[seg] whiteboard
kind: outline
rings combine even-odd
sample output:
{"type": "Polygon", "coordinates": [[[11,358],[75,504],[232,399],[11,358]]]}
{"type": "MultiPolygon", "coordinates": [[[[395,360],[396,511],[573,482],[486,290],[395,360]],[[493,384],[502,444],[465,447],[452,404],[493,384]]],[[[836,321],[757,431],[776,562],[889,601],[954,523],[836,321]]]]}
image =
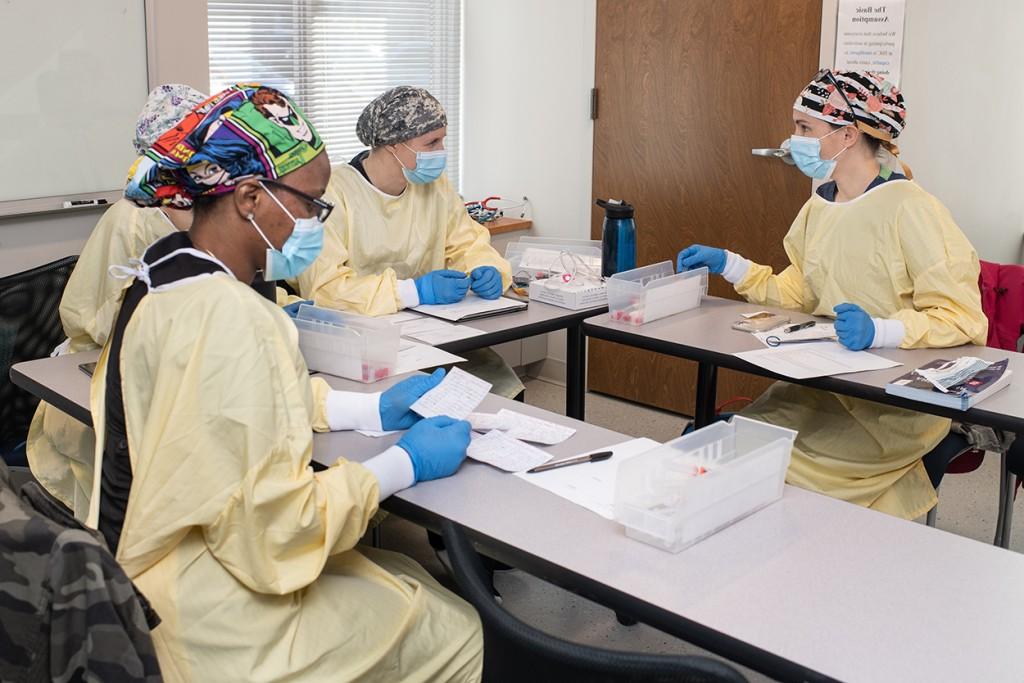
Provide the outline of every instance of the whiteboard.
{"type": "Polygon", "coordinates": [[[123,188],[127,171],[135,156],[132,142],[136,120],[148,93],[145,13],[143,0],[4,0],[0,5],[0,92],[4,92],[0,130],[0,215],[62,208],[63,201],[108,195],[123,188]]]}

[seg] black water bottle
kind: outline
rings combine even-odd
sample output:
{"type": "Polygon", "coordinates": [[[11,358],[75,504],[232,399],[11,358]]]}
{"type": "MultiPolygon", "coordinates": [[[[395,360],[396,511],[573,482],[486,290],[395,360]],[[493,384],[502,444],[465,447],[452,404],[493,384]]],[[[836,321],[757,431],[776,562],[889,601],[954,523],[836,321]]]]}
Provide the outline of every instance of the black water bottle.
{"type": "Polygon", "coordinates": [[[602,232],[602,276],[606,278],[616,273],[634,269],[636,265],[636,230],[634,218],[634,207],[623,201],[612,199],[597,199],[596,204],[605,210],[602,232]]]}

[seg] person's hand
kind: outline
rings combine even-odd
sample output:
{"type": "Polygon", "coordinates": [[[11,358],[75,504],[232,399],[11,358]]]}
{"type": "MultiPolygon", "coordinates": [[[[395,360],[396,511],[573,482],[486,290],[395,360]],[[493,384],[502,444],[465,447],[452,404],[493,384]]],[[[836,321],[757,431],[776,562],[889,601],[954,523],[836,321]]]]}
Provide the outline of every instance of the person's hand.
{"type": "Polygon", "coordinates": [[[435,270],[414,280],[421,304],[432,305],[457,303],[465,297],[469,289],[470,279],[462,271],[448,270],[435,270]]]}
{"type": "Polygon", "coordinates": [[[437,416],[419,421],[401,437],[397,444],[408,453],[413,466],[415,482],[432,480],[449,476],[455,473],[464,459],[470,442],[470,422],[445,416],[437,416]]]}
{"type": "Polygon", "coordinates": [[[677,256],[677,272],[683,272],[706,266],[711,274],[721,274],[726,267],[727,257],[725,250],[701,245],[693,245],[681,251],[677,256]]]}
{"type": "Polygon", "coordinates": [[[410,406],[418,400],[421,396],[440,384],[446,374],[444,368],[438,368],[430,375],[421,375],[408,378],[396,384],[381,394],[379,407],[382,429],[386,431],[409,429],[420,420],[420,416],[410,410],[410,406]]]}
{"type": "Polygon", "coordinates": [[[283,306],[282,308],[290,318],[296,319],[300,305],[314,305],[314,301],[310,300],[304,300],[283,306]]]}
{"type": "Polygon", "coordinates": [[[859,351],[870,347],[874,339],[875,329],[872,319],[861,307],[851,303],[844,303],[834,307],[836,318],[835,327],[839,342],[845,347],[854,351],[859,351]]]}
{"type": "Polygon", "coordinates": [[[503,290],[502,279],[499,271],[494,266],[480,266],[472,270],[470,277],[471,282],[470,286],[473,292],[482,298],[487,299],[496,299],[501,296],[503,290]]]}

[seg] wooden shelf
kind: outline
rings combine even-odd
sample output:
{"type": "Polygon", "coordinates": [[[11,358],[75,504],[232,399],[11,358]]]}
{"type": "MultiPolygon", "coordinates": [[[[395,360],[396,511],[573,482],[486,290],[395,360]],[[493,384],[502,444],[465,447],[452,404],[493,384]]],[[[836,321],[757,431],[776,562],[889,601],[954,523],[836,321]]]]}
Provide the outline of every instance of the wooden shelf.
{"type": "Polygon", "coordinates": [[[483,224],[489,231],[492,235],[530,229],[532,225],[532,220],[515,218],[503,217],[483,224]]]}

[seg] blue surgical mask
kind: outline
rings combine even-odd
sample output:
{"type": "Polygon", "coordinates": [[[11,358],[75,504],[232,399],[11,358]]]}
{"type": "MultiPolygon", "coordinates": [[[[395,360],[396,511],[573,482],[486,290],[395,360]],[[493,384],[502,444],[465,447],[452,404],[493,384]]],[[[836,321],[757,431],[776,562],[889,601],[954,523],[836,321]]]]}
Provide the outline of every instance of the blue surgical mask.
{"type": "Polygon", "coordinates": [[[404,175],[409,182],[419,184],[429,183],[437,179],[446,170],[447,152],[443,150],[431,152],[419,151],[414,150],[403,143],[406,148],[415,153],[416,157],[415,167],[411,170],[402,165],[404,175]]]}
{"type": "Polygon", "coordinates": [[[793,135],[789,140],[789,148],[790,154],[797,167],[806,175],[815,179],[826,180],[830,178],[837,164],[836,160],[848,147],[842,150],[831,159],[825,160],[820,158],[821,140],[843,129],[839,128],[821,137],[817,138],[793,135]]]}
{"type": "Polygon", "coordinates": [[[295,278],[313,263],[321,252],[324,238],[324,225],[317,217],[296,219],[278,199],[261,183],[263,189],[294,223],[294,229],[280,251],[275,248],[250,215],[249,220],[268,246],[264,271],[264,280],[269,281],[295,278]]]}

